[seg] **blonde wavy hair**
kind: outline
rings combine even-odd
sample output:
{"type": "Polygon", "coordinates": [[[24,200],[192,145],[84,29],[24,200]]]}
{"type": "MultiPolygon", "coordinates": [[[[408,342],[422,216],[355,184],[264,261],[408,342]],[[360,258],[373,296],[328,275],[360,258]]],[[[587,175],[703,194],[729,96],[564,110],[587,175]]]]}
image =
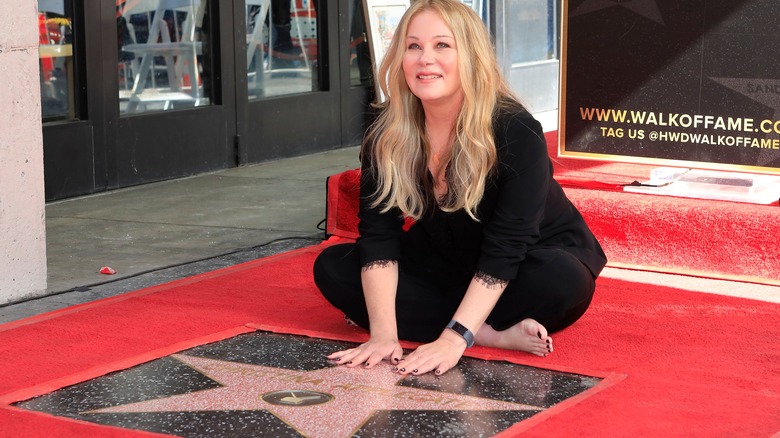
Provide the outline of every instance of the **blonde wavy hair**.
{"type": "Polygon", "coordinates": [[[415,0],[400,21],[386,54],[378,70],[378,85],[387,100],[374,104],[381,110],[378,117],[368,130],[364,141],[363,150],[371,154],[372,170],[377,180],[377,189],[372,198],[373,208],[381,206],[384,213],[397,206],[404,215],[418,220],[423,216],[429,201],[439,202],[442,211],[451,212],[463,209],[477,221],[477,207],[483,196],[487,181],[496,163],[496,149],[492,124],[495,111],[501,103],[518,101],[503,77],[497,62],[492,41],[481,19],[471,8],[456,0],[415,0]],[[445,173],[448,193],[437,201],[433,194],[433,184],[428,172],[430,149],[425,133],[425,117],[421,101],[408,89],[403,70],[403,60],[406,49],[405,40],[410,20],[423,11],[437,12],[453,33],[456,42],[459,70],[464,98],[455,126],[453,147],[445,173]]]}

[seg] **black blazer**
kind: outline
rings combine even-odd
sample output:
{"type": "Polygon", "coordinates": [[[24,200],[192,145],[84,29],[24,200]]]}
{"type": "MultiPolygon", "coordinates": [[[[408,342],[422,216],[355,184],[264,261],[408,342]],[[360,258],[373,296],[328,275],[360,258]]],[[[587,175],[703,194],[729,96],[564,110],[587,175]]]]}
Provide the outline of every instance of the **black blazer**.
{"type": "Polygon", "coordinates": [[[494,133],[498,156],[497,168],[488,181],[483,198],[478,207],[478,221],[474,221],[464,210],[451,213],[442,212],[433,201],[428,212],[405,233],[402,228],[403,219],[398,208],[384,214],[369,206],[369,195],[374,192],[376,181],[370,169],[371,153],[362,153],[361,194],[357,245],[363,265],[378,260],[396,260],[416,270],[455,282],[469,281],[477,270],[499,279],[512,280],[529,250],[553,247],[568,251],[582,261],[596,277],[606,264],[606,255],[580,214],[554,179],[552,165],[541,125],[518,104],[497,110],[494,120],[494,133]]]}

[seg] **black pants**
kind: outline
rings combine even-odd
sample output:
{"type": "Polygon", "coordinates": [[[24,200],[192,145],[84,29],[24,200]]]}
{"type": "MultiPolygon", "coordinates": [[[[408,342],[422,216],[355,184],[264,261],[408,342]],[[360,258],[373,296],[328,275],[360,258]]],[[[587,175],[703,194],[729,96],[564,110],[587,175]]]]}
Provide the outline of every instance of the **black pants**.
{"type": "MultiPolygon", "coordinates": [[[[566,328],[582,316],[590,304],[595,286],[595,280],[589,269],[570,253],[556,248],[531,249],[520,267],[516,279],[510,282],[486,322],[500,332],[527,318],[533,318],[546,327],[550,333],[566,328]]],[[[398,334],[401,339],[422,342],[430,342],[438,338],[458,307],[469,284],[465,282],[461,284],[441,286],[447,282],[437,275],[420,275],[421,269],[405,266],[402,260],[399,264],[399,279],[396,300],[396,313],[398,334]]],[[[369,328],[369,321],[361,283],[361,267],[355,244],[344,244],[330,247],[323,251],[314,263],[314,280],[326,299],[361,327],[369,328]]]]}

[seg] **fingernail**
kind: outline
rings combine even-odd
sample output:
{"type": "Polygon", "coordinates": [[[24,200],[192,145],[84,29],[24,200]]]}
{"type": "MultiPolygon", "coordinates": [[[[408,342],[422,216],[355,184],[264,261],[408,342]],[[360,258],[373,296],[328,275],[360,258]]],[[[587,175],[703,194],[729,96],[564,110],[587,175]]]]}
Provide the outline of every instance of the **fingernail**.
{"type": "Polygon", "coordinates": [[[392,370],[393,372],[397,372],[398,371],[398,367],[396,367],[392,368],[392,370]]]}
{"type": "Polygon", "coordinates": [[[441,373],[441,370],[437,370],[439,369],[435,370],[435,374],[438,375],[442,374],[441,373]]]}
{"type": "Polygon", "coordinates": [[[348,365],[353,363],[351,362],[353,361],[349,361],[345,363],[348,365]]]}
{"type": "Polygon", "coordinates": [[[401,368],[400,370],[401,372],[405,372],[405,368],[401,368]]]}
{"type": "Polygon", "coordinates": [[[418,372],[417,368],[416,370],[415,368],[412,372],[413,374],[417,374],[418,372]]]}
{"type": "Polygon", "coordinates": [[[367,367],[371,366],[370,365],[367,361],[364,366],[367,367]]]}
{"type": "Polygon", "coordinates": [[[341,358],[335,358],[337,359],[333,359],[336,361],[341,361],[341,358]]]}

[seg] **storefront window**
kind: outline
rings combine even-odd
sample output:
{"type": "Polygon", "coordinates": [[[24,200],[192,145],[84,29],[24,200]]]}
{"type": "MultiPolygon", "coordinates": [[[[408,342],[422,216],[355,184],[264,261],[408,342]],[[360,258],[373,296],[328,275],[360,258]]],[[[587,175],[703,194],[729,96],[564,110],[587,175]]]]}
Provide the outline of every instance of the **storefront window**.
{"type": "Polygon", "coordinates": [[[40,76],[42,117],[44,122],[64,120],[74,120],[78,118],[74,101],[74,96],[73,33],[73,27],[74,23],[71,2],[63,0],[38,0],[38,7],[40,76]]]}
{"type": "Polygon", "coordinates": [[[507,9],[509,17],[505,22],[513,24],[507,27],[507,42],[511,63],[516,64],[534,62],[557,59],[558,34],[557,29],[557,22],[558,0],[507,0],[507,9]]]}
{"type": "Polygon", "coordinates": [[[317,2],[312,0],[246,0],[248,88],[248,94],[250,99],[319,91],[317,76],[318,57],[317,24],[317,2]]]}
{"type": "Polygon", "coordinates": [[[118,67],[120,110],[121,114],[128,114],[189,108],[211,104],[210,87],[211,74],[208,44],[208,0],[116,0],[119,69],[118,67]]]}

